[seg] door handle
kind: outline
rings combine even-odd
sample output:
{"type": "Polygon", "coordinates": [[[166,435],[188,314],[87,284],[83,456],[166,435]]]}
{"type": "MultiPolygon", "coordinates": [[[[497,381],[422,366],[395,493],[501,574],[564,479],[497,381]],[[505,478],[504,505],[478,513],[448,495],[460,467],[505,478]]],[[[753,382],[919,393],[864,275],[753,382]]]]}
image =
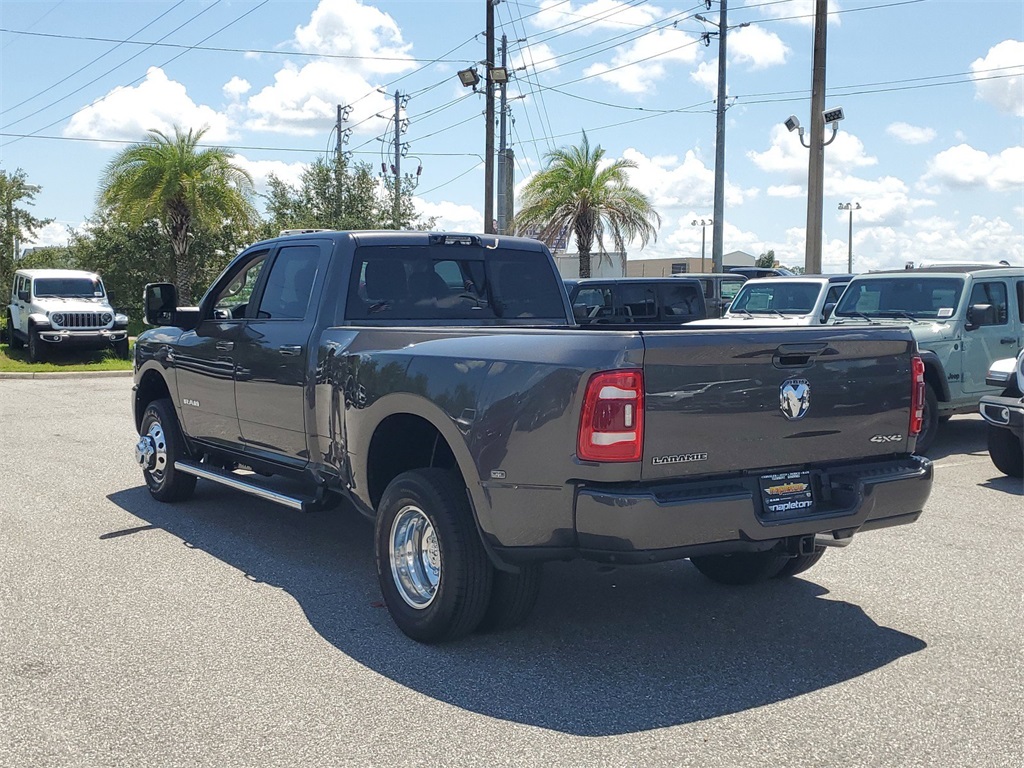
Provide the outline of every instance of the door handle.
{"type": "Polygon", "coordinates": [[[279,349],[280,354],[288,356],[297,356],[301,353],[302,349],[301,345],[281,345],[279,349]]]}
{"type": "Polygon", "coordinates": [[[231,351],[233,348],[233,342],[229,341],[225,341],[221,340],[221,341],[216,342],[216,349],[220,351],[231,351]]]}
{"type": "Polygon", "coordinates": [[[1000,344],[1016,344],[1016,339],[1011,337],[1005,337],[1000,339],[1000,344]]]}

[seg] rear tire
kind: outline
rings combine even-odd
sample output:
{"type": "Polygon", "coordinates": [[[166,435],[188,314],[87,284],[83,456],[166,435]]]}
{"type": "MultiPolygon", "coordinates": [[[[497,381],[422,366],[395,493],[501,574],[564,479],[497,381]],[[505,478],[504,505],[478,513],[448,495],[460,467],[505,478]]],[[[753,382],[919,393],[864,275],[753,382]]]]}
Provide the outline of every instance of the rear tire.
{"type": "Polygon", "coordinates": [[[21,339],[16,336],[12,316],[9,311],[7,314],[7,324],[6,337],[9,347],[14,350],[19,350],[23,348],[24,344],[21,339]]]}
{"type": "Polygon", "coordinates": [[[938,400],[932,385],[926,383],[922,429],[917,438],[915,453],[924,454],[932,445],[938,431],[939,419],[938,400]]]}
{"type": "Polygon", "coordinates": [[[542,581],[542,565],[538,563],[531,563],[520,566],[519,574],[498,570],[494,570],[492,590],[487,610],[478,628],[481,631],[498,631],[513,628],[523,623],[531,613],[538,597],[542,581]]]}
{"type": "Polygon", "coordinates": [[[785,563],[780,571],[776,574],[775,578],[787,578],[797,575],[806,571],[815,565],[823,556],[827,548],[823,546],[816,547],[812,553],[804,555],[800,555],[791,558],[785,563]]]}
{"type": "Polygon", "coordinates": [[[731,585],[743,585],[761,582],[778,575],[787,564],[790,559],[788,555],[774,551],[698,556],[689,558],[694,566],[705,576],[715,582],[731,585]]]}
{"type": "Polygon", "coordinates": [[[1024,477],[1024,442],[1008,429],[987,424],[987,433],[988,452],[993,463],[998,470],[1009,477],[1020,478],[1024,477]]]}
{"type": "Polygon", "coordinates": [[[169,399],[160,399],[150,403],[144,412],[140,432],[140,445],[148,437],[154,450],[150,467],[143,466],[143,473],[151,495],[158,501],[168,503],[186,500],[194,493],[197,477],[181,472],[174,467],[175,460],[188,458],[188,454],[172,403],[169,399]]]}
{"type": "Polygon", "coordinates": [[[386,606],[399,629],[411,639],[424,643],[434,643],[463,637],[477,629],[485,615],[491,596],[494,570],[483,547],[461,478],[454,472],[433,468],[424,468],[401,473],[386,488],[379,503],[375,529],[375,550],[378,579],[386,606]]]}

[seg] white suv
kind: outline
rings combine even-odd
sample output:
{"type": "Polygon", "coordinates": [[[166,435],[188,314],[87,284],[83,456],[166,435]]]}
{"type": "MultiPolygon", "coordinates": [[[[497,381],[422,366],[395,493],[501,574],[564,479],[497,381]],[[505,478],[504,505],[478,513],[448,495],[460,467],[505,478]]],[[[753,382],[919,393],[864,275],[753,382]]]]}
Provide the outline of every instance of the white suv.
{"type": "Polygon", "coordinates": [[[738,291],[722,318],[696,321],[690,325],[741,326],[804,326],[824,324],[853,276],[848,274],[829,275],[801,275],[766,277],[747,280],[738,291]]]}
{"type": "Polygon", "coordinates": [[[127,358],[129,351],[127,326],[128,318],[114,310],[109,301],[102,280],[97,274],[85,271],[56,269],[22,269],[15,272],[7,315],[8,340],[12,348],[17,349],[27,345],[29,361],[36,362],[43,360],[48,349],[56,346],[94,350],[111,348],[120,357],[127,358]]]}

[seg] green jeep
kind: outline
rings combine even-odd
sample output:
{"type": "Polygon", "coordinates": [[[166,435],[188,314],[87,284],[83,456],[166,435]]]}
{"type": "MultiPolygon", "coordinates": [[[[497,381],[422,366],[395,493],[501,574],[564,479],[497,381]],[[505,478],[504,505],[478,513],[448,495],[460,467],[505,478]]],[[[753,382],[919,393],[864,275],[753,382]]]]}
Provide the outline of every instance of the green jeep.
{"type": "Polygon", "coordinates": [[[981,396],[999,394],[999,389],[986,384],[986,374],[993,361],[1014,356],[1024,345],[1024,267],[936,266],[907,270],[869,273],[853,277],[828,323],[842,326],[902,324],[908,325],[918,344],[926,370],[926,392],[923,427],[917,442],[917,452],[924,453],[934,440],[939,422],[955,414],[977,413],[981,396]]]}

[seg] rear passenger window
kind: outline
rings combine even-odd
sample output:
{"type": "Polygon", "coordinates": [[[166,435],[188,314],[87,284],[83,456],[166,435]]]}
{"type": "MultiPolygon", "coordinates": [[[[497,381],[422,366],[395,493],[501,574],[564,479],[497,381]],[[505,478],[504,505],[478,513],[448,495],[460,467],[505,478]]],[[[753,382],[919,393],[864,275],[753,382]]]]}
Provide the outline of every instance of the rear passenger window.
{"type": "Polygon", "coordinates": [[[657,317],[657,308],[654,287],[649,285],[621,284],[616,287],[619,298],[619,304],[623,318],[627,322],[654,321],[657,317]]]}
{"type": "Polygon", "coordinates": [[[681,317],[693,319],[704,316],[703,298],[693,286],[685,284],[678,285],[662,285],[660,293],[663,312],[667,320],[676,319],[681,317]]]}
{"type": "Polygon", "coordinates": [[[304,319],[307,310],[319,260],[319,247],[314,245],[302,245],[282,247],[273,262],[259,306],[257,317],[261,319],[304,319]]]}

